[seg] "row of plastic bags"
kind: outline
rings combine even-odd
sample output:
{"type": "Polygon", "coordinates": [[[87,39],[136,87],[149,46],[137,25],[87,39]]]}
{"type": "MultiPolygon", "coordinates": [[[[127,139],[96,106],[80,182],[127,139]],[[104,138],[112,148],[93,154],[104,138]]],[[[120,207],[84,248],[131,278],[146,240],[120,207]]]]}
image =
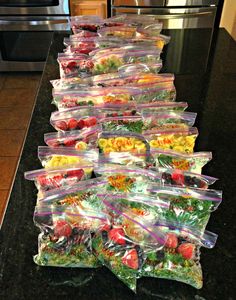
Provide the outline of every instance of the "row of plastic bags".
{"type": "Polygon", "coordinates": [[[44,134],[44,140],[47,145],[38,147],[38,156],[43,168],[25,173],[25,178],[34,182],[38,190],[37,201],[34,214],[34,223],[40,230],[38,241],[38,254],[34,256],[34,262],[41,266],[93,268],[104,265],[132,290],[136,291],[137,279],[143,277],[165,278],[180,281],[198,288],[202,288],[202,271],[200,263],[200,247],[213,248],[218,235],[205,230],[211,213],[217,209],[222,200],[222,192],[207,188],[218,179],[201,174],[202,167],[212,159],[212,152],[194,152],[194,145],[199,131],[193,127],[197,114],[184,111],[188,106],[186,102],[174,102],[176,95],[173,74],[158,74],[162,65],[160,54],[164,45],[170,41],[168,37],[160,35],[161,25],[151,16],[124,15],[105,20],[95,17],[71,17],[71,26],[74,34],[64,40],[66,50],[58,56],[61,78],[51,81],[53,88],[53,102],[59,110],[51,114],[50,123],[58,131],[44,134]]]}

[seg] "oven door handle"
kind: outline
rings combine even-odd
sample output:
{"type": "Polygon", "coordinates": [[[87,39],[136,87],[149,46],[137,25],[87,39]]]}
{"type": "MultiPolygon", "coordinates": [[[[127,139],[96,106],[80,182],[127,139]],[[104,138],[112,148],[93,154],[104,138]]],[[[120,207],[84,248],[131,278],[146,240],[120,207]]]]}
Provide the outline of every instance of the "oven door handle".
{"type": "Polygon", "coordinates": [[[192,18],[205,17],[211,15],[212,13],[211,11],[207,11],[205,12],[189,13],[172,14],[159,14],[155,15],[157,18],[161,20],[162,19],[176,19],[180,18],[184,19],[188,18],[192,18]]]}
{"type": "Polygon", "coordinates": [[[0,19],[0,25],[22,25],[39,26],[44,25],[63,24],[68,23],[68,21],[67,19],[63,19],[47,20],[4,20],[0,19]]]}

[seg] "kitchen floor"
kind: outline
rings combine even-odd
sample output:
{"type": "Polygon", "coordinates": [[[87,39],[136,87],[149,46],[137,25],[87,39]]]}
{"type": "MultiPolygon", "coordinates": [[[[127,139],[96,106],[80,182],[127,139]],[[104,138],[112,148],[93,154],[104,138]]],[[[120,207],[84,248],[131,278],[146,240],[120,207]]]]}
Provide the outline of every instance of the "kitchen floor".
{"type": "Polygon", "coordinates": [[[41,72],[34,72],[28,73],[0,73],[0,141],[1,139],[0,148],[0,224],[4,213],[14,176],[20,156],[22,147],[29,123],[34,105],[38,87],[40,82],[41,76],[41,72]]]}

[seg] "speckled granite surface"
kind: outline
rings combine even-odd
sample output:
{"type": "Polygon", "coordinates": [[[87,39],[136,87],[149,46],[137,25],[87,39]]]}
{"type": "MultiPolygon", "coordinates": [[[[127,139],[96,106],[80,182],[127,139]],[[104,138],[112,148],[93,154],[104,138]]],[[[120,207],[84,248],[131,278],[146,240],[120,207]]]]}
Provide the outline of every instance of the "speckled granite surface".
{"type": "Polygon", "coordinates": [[[79,299],[84,300],[93,299],[163,299],[178,300],[182,299],[201,300],[207,299],[228,300],[233,300],[235,296],[235,270],[233,263],[235,252],[235,238],[236,226],[235,222],[236,200],[234,189],[236,176],[235,167],[236,105],[236,44],[223,28],[214,33],[213,48],[208,59],[208,47],[207,42],[210,31],[202,29],[192,30],[172,30],[168,32],[172,37],[172,42],[165,50],[163,57],[165,61],[165,71],[176,71],[177,100],[189,101],[189,111],[198,111],[197,124],[200,133],[195,150],[212,150],[214,158],[204,169],[205,174],[212,175],[221,179],[212,187],[224,190],[224,198],[223,202],[217,211],[213,213],[207,229],[219,234],[218,242],[213,250],[202,249],[202,262],[204,277],[204,286],[200,291],[184,284],[172,281],[148,278],[140,279],[138,283],[137,296],[130,291],[105,268],[93,270],[52,268],[35,266],[31,257],[37,252],[37,230],[33,224],[32,217],[36,196],[36,189],[32,182],[25,181],[22,174],[28,170],[39,168],[40,164],[37,158],[37,145],[43,145],[43,134],[54,130],[49,123],[50,112],[54,110],[54,106],[50,104],[51,98],[51,86],[48,80],[59,78],[58,67],[56,60],[57,53],[62,51],[62,40],[66,33],[55,33],[51,48],[39,91],[35,108],[16,177],[3,225],[0,234],[0,299],[79,299]]]}

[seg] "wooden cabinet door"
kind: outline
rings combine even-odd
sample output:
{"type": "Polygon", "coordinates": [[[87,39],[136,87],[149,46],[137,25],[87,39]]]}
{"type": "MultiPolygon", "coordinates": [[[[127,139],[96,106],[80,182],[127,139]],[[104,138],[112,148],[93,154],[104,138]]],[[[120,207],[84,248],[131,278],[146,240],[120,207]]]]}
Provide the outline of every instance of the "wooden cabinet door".
{"type": "Polygon", "coordinates": [[[107,10],[106,1],[102,2],[102,1],[78,1],[73,0],[71,4],[71,15],[97,15],[103,18],[106,18],[107,16],[107,10]]]}

